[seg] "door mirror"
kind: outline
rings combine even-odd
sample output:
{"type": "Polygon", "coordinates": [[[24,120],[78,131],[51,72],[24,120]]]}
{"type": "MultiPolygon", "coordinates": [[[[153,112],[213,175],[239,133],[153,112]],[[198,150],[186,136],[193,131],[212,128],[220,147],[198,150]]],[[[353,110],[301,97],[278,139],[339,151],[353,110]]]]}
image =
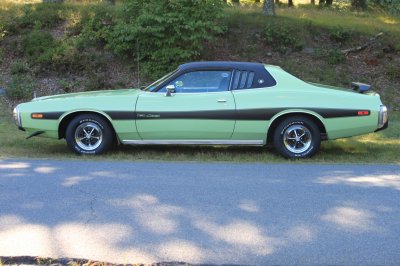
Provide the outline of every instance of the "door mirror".
{"type": "Polygon", "coordinates": [[[166,91],[166,96],[171,96],[173,95],[171,94],[176,92],[175,86],[173,85],[169,85],[166,87],[167,93],[166,91]]]}

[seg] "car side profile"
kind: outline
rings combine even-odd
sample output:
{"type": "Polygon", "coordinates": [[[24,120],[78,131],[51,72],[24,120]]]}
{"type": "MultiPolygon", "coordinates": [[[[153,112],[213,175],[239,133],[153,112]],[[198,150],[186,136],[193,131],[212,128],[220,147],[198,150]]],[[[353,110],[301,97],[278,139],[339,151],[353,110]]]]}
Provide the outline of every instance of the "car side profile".
{"type": "Polygon", "coordinates": [[[35,98],[30,102],[19,104],[14,110],[14,116],[19,129],[26,131],[30,137],[36,136],[60,139],[65,139],[70,149],[78,154],[99,154],[106,151],[116,142],[126,145],[250,145],[261,146],[271,143],[281,155],[287,158],[308,158],[317,152],[321,141],[355,136],[385,129],[388,125],[387,108],[382,103],[378,94],[371,91],[369,85],[354,82],[350,90],[305,82],[284,71],[280,67],[258,63],[236,62],[194,62],[181,65],[175,70],[143,89],[131,89],[75,93],[35,98]]]}

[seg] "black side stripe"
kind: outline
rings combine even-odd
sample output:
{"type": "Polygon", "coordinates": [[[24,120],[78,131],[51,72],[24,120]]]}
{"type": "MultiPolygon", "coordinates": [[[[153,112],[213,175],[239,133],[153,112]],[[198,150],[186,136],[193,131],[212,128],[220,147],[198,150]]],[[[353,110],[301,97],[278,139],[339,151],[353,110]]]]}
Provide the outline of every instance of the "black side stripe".
{"type": "Polygon", "coordinates": [[[137,116],[135,111],[104,111],[105,113],[111,117],[111,119],[116,120],[135,120],[137,116]]]}
{"type": "MultiPolygon", "coordinates": [[[[128,120],[159,119],[187,119],[232,120],[247,120],[252,121],[269,120],[276,114],[285,110],[303,109],[312,111],[319,114],[324,118],[354,117],[359,116],[359,111],[367,111],[370,116],[370,110],[350,109],[315,108],[264,108],[262,109],[227,110],[217,110],[170,112],[153,112],[117,111],[103,111],[114,120],[128,120]]],[[[53,120],[58,120],[64,112],[44,112],[42,119],[53,120]]]]}

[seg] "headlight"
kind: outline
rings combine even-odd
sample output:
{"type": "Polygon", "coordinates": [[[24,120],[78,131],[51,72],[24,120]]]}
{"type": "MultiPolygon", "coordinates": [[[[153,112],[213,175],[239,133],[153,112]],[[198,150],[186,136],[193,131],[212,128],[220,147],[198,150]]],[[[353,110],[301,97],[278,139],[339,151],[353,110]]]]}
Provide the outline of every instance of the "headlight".
{"type": "Polygon", "coordinates": [[[378,127],[378,128],[382,128],[387,122],[388,120],[387,107],[383,105],[381,105],[379,110],[378,127]]]}
{"type": "Polygon", "coordinates": [[[13,115],[15,122],[16,125],[20,128],[22,127],[21,120],[20,111],[19,113],[18,107],[15,107],[13,111],[13,115]]]}

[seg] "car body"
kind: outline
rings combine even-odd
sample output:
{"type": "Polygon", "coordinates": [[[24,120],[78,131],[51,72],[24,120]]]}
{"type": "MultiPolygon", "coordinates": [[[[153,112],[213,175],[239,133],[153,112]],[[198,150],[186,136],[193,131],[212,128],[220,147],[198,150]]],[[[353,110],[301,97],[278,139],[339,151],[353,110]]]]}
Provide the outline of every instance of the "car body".
{"type": "Polygon", "coordinates": [[[238,145],[260,145],[273,144],[279,153],[288,158],[299,158],[312,156],[318,149],[320,141],[355,136],[384,129],[388,126],[387,109],[382,103],[378,94],[370,91],[367,84],[353,83],[353,90],[333,87],[305,82],[284,71],[280,67],[258,63],[236,62],[194,62],[181,65],[177,69],[145,88],[75,93],[36,98],[29,102],[20,104],[13,110],[18,127],[31,135],[59,139],[65,138],[71,150],[79,154],[97,154],[106,151],[112,143],[139,145],[143,144],[238,145]]]}

